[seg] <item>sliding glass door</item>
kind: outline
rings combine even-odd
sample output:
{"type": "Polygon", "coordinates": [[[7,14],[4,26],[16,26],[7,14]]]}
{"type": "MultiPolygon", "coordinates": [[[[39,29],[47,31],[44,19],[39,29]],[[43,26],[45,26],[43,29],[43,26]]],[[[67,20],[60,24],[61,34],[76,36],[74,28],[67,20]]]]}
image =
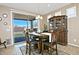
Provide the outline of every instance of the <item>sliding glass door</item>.
{"type": "Polygon", "coordinates": [[[13,27],[14,39],[14,43],[22,42],[26,40],[25,39],[24,28],[26,28],[30,29],[31,27],[31,21],[27,21],[24,19],[18,19],[14,18],[13,21],[13,27]]]}

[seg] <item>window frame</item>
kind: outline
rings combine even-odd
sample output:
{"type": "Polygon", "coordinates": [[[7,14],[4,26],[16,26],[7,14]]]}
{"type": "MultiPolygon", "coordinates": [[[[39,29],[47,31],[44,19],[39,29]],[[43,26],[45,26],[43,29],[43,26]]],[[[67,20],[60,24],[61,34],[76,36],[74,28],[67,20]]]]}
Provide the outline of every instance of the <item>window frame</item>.
{"type": "Polygon", "coordinates": [[[76,17],[77,16],[76,6],[72,6],[72,7],[66,9],[66,14],[68,16],[68,18],[76,17]],[[70,12],[70,10],[74,11],[73,13],[72,12],[70,14],[67,14],[68,13],[70,12]],[[73,10],[72,9],[73,9],[73,10]],[[69,10],[69,11],[68,10],[69,10]],[[68,12],[67,12],[68,11],[68,12]]]}

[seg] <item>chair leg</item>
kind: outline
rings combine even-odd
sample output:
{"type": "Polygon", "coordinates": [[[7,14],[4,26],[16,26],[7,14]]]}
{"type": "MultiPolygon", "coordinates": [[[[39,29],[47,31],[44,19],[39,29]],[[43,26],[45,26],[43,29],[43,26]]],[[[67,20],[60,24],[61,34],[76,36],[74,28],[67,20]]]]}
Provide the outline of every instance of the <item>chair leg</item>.
{"type": "Polygon", "coordinates": [[[26,43],[26,55],[28,50],[28,45],[26,43]]]}
{"type": "Polygon", "coordinates": [[[3,43],[4,47],[7,48],[5,43],[3,43]]]}
{"type": "Polygon", "coordinates": [[[44,49],[44,45],[42,41],[42,49],[41,47],[42,51],[41,52],[43,56],[44,49]]]}
{"type": "Polygon", "coordinates": [[[29,55],[31,55],[31,41],[29,44],[29,55]]]}
{"type": "Polygon", "coordinates": [[[58,54],[57,43],[56,46],[56,55],[58,55],[58,54]]]}
{"type": "Polygon", "coordinates": [[[40,55],[40,43],[38,41],[38,51],[40,55]]]}
{"type": "Polygon", "coordinates": [[[51,45],[49,43],[48,50],[49,55],[51,55],[51,45]]]}
{"type": "Polygon", "coordinates": [[[51,48],[48,48],[48,52],[50,56],[51,54],[51,48]]]}

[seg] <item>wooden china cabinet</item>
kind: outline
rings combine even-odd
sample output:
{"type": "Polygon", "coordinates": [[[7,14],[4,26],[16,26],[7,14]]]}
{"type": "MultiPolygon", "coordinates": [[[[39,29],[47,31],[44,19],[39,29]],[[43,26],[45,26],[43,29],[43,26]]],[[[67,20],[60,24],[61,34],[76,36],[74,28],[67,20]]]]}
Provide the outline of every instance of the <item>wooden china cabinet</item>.
{"type": "Polygon", "coordinates": [[[49,19],[49,30],[52,34],[53,31],[55,31],[57,36],[57,40],[58,44],[65,45],[67,45],[67,16],[66,15],[63,15],[59,16],[54,16],[49,19]]]}

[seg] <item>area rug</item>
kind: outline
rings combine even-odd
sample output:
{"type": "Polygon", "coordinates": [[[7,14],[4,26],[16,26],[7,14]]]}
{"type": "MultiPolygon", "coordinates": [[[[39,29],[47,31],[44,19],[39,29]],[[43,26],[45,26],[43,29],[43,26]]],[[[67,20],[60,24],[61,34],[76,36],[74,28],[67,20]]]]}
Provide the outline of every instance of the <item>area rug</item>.
{"type": "MultiPolygon", "coordinates": [[[[19,47],[22,54],[23,55],[30,55],[29,54],[29,52],[27,52],[27,54],[26,53],[26,46],[22,46],[20,47],[19,47]]],[[[38,50],[35,49],[34,51],[32,47],[31,55],[42,55],[42,54],[39,54],[38,50]]],[[[70,55],[68,53],[58,50],[58,55],[70,55]]],[[[49,55],[48,53],[44,52],[43,53],[43,55],[49,55]]],[[[56,55],[56,52],[52,52],[52,55],[56,55]]]]}

